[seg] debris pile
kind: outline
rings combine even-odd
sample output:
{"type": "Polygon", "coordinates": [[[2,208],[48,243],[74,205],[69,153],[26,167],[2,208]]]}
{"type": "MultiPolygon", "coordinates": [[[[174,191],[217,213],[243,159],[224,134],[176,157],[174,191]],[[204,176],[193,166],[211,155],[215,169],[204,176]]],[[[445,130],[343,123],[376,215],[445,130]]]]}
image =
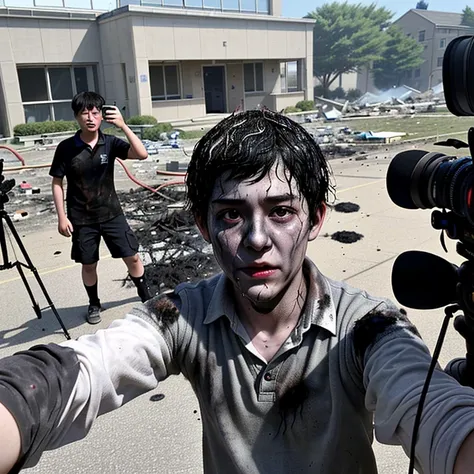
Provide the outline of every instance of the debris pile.
{"type": "MultiPolygon", "coordinates": [[[[153,194],[145,190],[132,191],[120,194],[119,198],[122,203],[126,217],[135,229],[135,233],[140,244],[139,252],[145,266],[145,273],[153,295],[174,288],[181,282],[191,282],[211,276],[220,270],[213,256],[211,247],[201,236],[195,224],[192,214],[184,208],[184,191],[169,190],[159,194],[153,194]]],[[[126,278],[123,284],[131,284],[130,279],[126,278]]]]}

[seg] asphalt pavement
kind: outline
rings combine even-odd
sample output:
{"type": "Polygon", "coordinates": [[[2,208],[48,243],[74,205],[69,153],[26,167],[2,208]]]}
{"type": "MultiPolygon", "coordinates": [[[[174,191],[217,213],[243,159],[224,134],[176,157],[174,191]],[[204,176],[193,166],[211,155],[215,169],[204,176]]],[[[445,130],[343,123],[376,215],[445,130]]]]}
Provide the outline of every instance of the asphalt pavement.
{"type": "MultiPolygon", "coordinates": [[[[395,258],[403,251],[414,249],[432,252],[459,264],[463,259],[454,252],[455,242],[447,240],[449,254],[441,249],[439,232],[430,227],[430,210],[403,210],[392,203],[386,192],[385,177],[392,154],[388,151],[370,154],[366,159],[347,158],[331,160],[337,187],[335,204],[343,202],[357,204],[360,208],[357,212],[343,213],[331,208],[319,238],[309,246],[308,254],[325,274],[331,278],[342,279],[375,295],[394,298],[391,286],[391,269],[395,258]],[[344,243],[334,239],[342,231],[357,233],[359,240],[352,243],[344,243]]],[[[201,438],[201,424],[198,403],[188,383],[180,376],[167,379],[154,392],[144,395],[117,411],[103,416],[98,420],[85,440],[46,454],[35,468],[24,471],[32,474],[69,473],[202,473],[201,438]]],[[[99,268],[99,293],[105,308],[102,324],[90,327],[84,320],[87,303],[80,277],[80,267],[69,259],[70,241],[57,233],[54,221],[45,220],[44,225],[34,226],[34,232],[22,223],[20,233],[22,240],[72,338],[106,327],[113,320],[124,316],[130,308],[139,303],[134,288],[124,287],[122,281],[127,274],[123,261],[111,259],[103,246],[99,268]]],[[[14,269],[0,272],[0,358],[39,343],[60,342],[66,339],[51,311],[46,309],[41,319],[36,318],[24,286],[14,269]]],[[[408,310],[409,316],[417,326],[428,346],[433,349],[442,323],[443,310],[421,311],[408,310]]],[[[408,460],[400,447],[381,446],[376,443],[375,448],[380,474],[407,473],[408,460]]],[[[454,357],[463,355],[463,341],[450,327],[440,359],[442,366],[454,357]]],[[[29,279],[39,302],[45,304],[42,294],[30,273],[29,279]]]]}

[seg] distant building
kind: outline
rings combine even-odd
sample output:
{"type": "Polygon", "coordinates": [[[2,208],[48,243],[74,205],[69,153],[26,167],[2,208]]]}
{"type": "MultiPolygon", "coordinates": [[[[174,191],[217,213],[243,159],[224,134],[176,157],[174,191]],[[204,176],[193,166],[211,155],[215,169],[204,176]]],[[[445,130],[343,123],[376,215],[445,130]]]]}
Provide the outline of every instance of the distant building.
{"type": "MultiPolygon", "coordinates": [[[[423,92],[441,83],[442,79],[442,65],[445,50],[450,41],[459,36],[474,33],[474,29],[466,26],[461,25],[462,15],[458,13],[443,12],[415,9],[411,9],[393,23],[399,26],[406,35],[412,37],[424,46],[423,58],[424,62],[418,68],[408,71],[403,82],[407,85],[423,92]]],[[[365,69],[358,73],[357,88],[364,92],[372,92],[376,90],[369,70],[365,69]]]]}
{"type": "Polygon", "coordinates": [[[70,100],[77,91],[96,90],[104,96],[107,103],[115,103],[126,115],[153,115],[161,122],[195,118],[214,113],[229,113],[238,108],[249,109],[262,105],[275,110],[280,110],[301,100],[313,98],[313,20],[281,18],[281,0],[1,0],[0,19],[0,133],[9,137],[16,124],[35,121],[72,119],[70,100]]]}

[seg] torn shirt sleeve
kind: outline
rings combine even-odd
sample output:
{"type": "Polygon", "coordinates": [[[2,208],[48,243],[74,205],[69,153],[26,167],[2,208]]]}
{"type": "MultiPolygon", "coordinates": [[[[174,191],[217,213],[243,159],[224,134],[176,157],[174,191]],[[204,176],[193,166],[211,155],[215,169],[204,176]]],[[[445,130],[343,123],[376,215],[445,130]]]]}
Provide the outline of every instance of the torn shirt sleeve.
{"type": "MultiPolygon", "coordinates": [[[[406,317],[396,309],[381,305],[373,314],[367,314],[365,323],[374,327],[372,331],[366,329],[365,336],[372,334],[372,339],[365,337],[366,345],[363,352],[364,382],[366,389],[365,405],[368,410],[374,412],[375,436],[380,443],[401,445],[409,456],[414,422],[421,393],[431,361],[431,356],[426,346],[406,317]],[[388,317],[392,322],[383,321],[383,317],[388,317]]],[[[464,440],[474,428],[474,390],[460,385],[455,379],[437,367],[434,372],[423,409],[416,448],[416,463],[418,471],[425,474],[452,474],[457,453],[464,440]]]]}
{"type": "Polygon", "coordinates": [[[123,319],[115,321],[106,329],[58,345],[43,346],[0,361],[0,401],[12,414],[19,425],[22,443],[21,459],[13,472],[18,472],[21,468],[35,465],[44,451],[59,447],[82,438],[87,434],[97,417],[118,408],[138,396],[155,388],[159,382],[172,373],[179,373],[174,365],[169,342],[157,327],[139,316],[139,310],[123,319]]]}

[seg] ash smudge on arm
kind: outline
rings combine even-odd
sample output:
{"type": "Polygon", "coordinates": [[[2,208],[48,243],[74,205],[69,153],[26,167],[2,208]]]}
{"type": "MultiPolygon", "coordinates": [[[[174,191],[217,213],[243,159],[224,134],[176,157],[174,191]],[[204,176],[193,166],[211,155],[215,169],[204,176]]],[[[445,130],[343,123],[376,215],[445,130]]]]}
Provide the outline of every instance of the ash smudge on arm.
{"type": "Polygon", "coordinates": [[[178,320],[180,313],[177,303],[178,298],[174,292],[170,292],[170,293],[157,296],[146,302],[145,305],[149,312],[149,314],[154,323],[162,330],[166,327],[170,327],[178,320]]]}
{"type": "Polygon", "coordinates": [[[416,336],[422,338],[414,325],[408,320],[406,311],[403,309],[397,310],[392,307],[387,309],[374,309],[354,324],[354,346],[357,358],[363,362],[367,349],[378,341],[384,335],[397,329],[404,329],[409,331],[416,336]]]}

